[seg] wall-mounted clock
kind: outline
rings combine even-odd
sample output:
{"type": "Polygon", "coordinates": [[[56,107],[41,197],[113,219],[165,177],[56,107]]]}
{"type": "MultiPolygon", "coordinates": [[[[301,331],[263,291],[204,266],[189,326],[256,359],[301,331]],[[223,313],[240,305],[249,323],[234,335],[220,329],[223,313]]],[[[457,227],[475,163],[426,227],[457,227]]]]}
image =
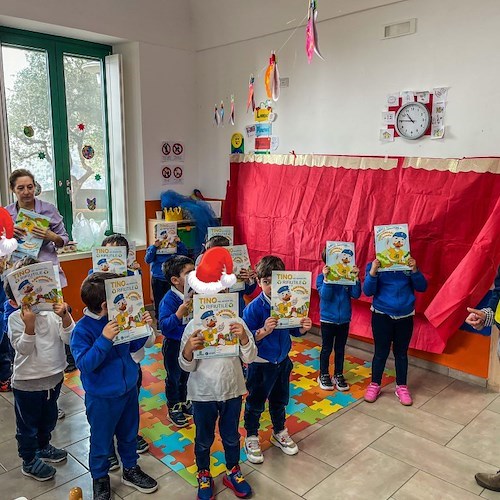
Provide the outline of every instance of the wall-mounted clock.
{"type": "Polygon", "coordinates": [[[415,140],[423,136],[426,132],[431,122],[430,114],[428,109],[424,104],[417,102],[410,102],[401,107],[396,114],[395,127],[399,135],[407,139],[415,140]]]}

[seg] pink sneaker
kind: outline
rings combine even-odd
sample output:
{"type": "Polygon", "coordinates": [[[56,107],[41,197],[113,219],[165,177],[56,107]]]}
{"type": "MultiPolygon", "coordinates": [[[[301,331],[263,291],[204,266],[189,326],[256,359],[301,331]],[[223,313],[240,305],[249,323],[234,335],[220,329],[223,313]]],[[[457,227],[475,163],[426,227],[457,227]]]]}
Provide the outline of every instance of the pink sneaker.
{"type": "Polygon", "coordinates": [[[412,401],[411,395],[406,385],[399,385],[401,386],[396,386],[396,388],[395,393],[399,400],[401,404],[407,406],[411,406],[413,403],[413,399],[412,401]]]}
{"type": "Polygon", "coordinates": [[[380,394],[381,390],[381,388],[379,384],[373,382],[372,381],[367,388],[364,396],[364,400],[371,403],[375,402],[380,394]]]}

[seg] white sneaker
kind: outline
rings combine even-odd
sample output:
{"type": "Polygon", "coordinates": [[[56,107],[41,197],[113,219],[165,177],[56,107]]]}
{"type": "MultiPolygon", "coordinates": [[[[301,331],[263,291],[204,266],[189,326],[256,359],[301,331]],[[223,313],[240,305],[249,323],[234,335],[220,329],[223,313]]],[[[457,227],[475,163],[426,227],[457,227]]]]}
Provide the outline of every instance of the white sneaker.
{"type": "Polygon", "coordinates": [[[277,434],[273,432],[269,441],[274,445],[280,448],[285,454],[289,455],[293,455],[297,454],[299,450],[297,444],[293,441],[289,435],[288,431],[285,427],[285,429],[277,434]]]}
{"type": "Polygon", "coordinates": [[[245,438],[244,447],[245,452],[247,456],[247,458],[250,463],[257,464],[263,463],[264,457],[261,450],[258,436],[249,436],[245,438]]]}

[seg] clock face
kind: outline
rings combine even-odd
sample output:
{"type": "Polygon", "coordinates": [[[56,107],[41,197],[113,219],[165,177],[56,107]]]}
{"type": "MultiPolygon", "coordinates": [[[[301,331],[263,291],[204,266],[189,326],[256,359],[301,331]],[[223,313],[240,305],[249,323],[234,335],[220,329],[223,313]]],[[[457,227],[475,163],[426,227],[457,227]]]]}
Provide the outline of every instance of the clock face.
{"type": "Polygon", "coordinates": [[[396,129],[399,135],[405,138],[414,140],[423,136],[427,130],[430,124],[430,115],[428,109],[423,104],[416,102],[410,102],[401,107],[397,113],[396,118],[396,129]]]}

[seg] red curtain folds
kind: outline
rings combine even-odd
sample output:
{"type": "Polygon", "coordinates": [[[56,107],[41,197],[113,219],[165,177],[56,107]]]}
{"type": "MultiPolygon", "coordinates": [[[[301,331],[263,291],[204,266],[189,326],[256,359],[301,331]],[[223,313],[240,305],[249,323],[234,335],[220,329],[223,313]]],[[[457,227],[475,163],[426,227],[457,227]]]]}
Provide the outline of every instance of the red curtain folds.
{"type": "MultiPolygon", "coordinates": [[[[354,241],[363,280],[365,264],[374,259],[373,225],[395,223],[409,223],[411,252],[429,283],[428,292],[417,295],[415,326],[411,347],[429,352],[442,353],[449,339],[464,320],[466,305],[478,303],[493,281],[500,258],[500,202],[499,163],[497,159],[447,160],[390,158],[368,158],[273,155],[268,158],[237,155],[231,157],[231,168],[223,217],[224,223],[235,227],[235,242],[247,244],[252,262],[268,254],[280,255],[289,269],[313,271],[313,283],[321,268],[321,250],[327,240],[354,241]]],[[[353,304],[352,334],[371,337],[369,299],[364,296],[353,304]]],[[[314,292],[312,301],[311,316],[315,324],[319,323],[318,300],[314,292]]]]}

